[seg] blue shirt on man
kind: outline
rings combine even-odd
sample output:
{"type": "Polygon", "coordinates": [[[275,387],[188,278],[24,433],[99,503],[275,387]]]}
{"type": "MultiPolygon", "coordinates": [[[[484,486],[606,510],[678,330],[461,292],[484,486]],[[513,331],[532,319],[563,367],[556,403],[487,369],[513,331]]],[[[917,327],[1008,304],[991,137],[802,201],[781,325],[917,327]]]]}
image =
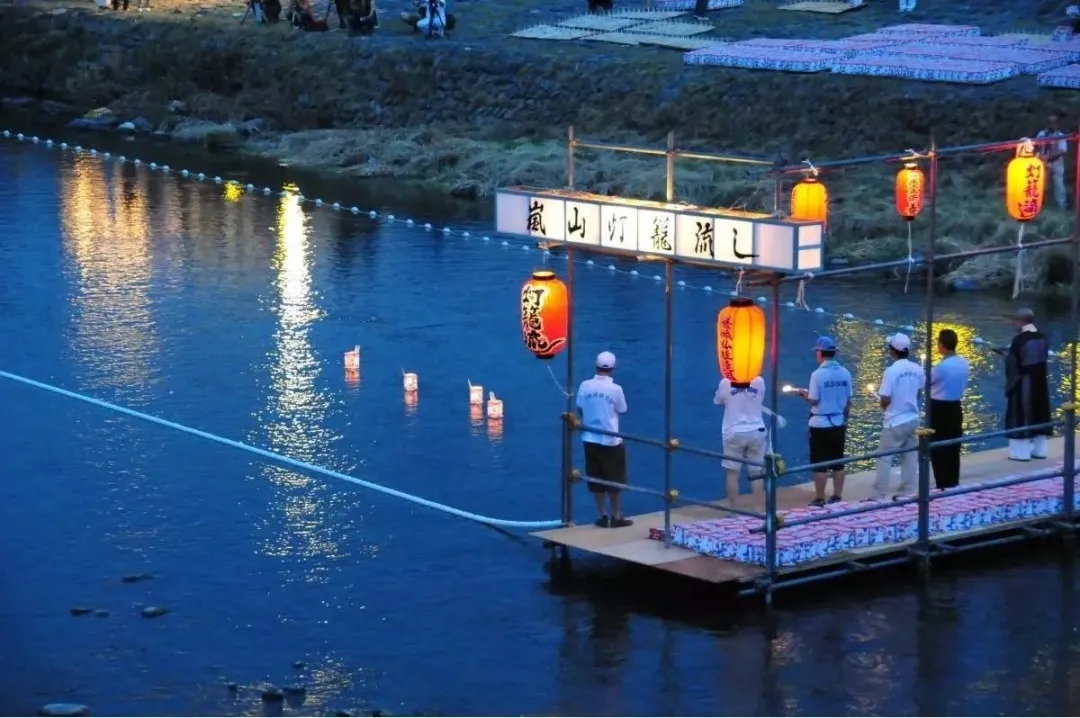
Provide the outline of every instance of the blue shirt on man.
{"type": "Polygon", "coordinates": [[[825,360],[811,375],[808,388],[808,397],[817,403],[811,408],[810,427],[818,428],[843,426],[845,422],[845,411],[852,396],[852,378],[850,372],[834,360],[825,360]]]}
{"type": "Polygon", "coordinates": [[[965,393],[969,376],[969,365],[966,359],[956,354],[952,354],[942,359],[932,368],[931,379],[931,398],[940,401],[960,401],[965,393]]]}

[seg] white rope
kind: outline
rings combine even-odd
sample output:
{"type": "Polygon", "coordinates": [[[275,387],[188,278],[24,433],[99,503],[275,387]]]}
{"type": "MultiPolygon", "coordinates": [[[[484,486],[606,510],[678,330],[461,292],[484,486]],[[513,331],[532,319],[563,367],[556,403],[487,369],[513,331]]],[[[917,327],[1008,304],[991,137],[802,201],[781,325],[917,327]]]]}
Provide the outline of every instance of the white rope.
{"type": "Polygon", "coordinates": [[[809,311],[810,308],[806,300],[806,284],[813,279],[813,273],[808,273],[805,278],[800,279],[797,288],[797,293],[795,301],[795,306],[809,311]]]}
{"type": "Polygon", "coordinates": [[[914,263],[912,239],[912,229],[911,222],[906,222],[907,228],[907,268],[904,286],[904,293],[907,294],[912,270],[914,263]]]}
{"type": "Polygon", "coordinates": [[[516,521],[493,518],[465,511],[409,494],[371,482],[240,442],[131,409],[4,371],[0,371],[0,378],[6,379],[100,407],[112,411],[257,455],[274,462],[290,466],[309,473],[319,474],[452,515],[487,525],[504,528],[535,529],[557,528],[562,526],[562,521],[516,521]]]}
{"type": "Polygon", "coordinates": [[[545,360],[545,364],[548,372],[559,391],[563,396],[565,398],[570,398],[574,396],[574,392],[566,392],[565,387],[563,386],[555,375],[551,367],[551,363],[545,360]]]}
{"type": "Polygon", "coordinates": [[[736,285],[734,291],[735,295],[740,295],[742,290],[742,284],[744,276],[745,270],[740,269],[738,273],[736,285]]]}
{"type": "Polygon", "coordinates": [[[1025,223],[1020,223],[1017,238],[1017,252],[1015,257],[1014,274],[1014,281],[1013,285],[1012,298],[1016,299],[1021,291],[1025,290],[1024,283],[1024,256],[1026,252],[1023,242],[1025,223]]]}

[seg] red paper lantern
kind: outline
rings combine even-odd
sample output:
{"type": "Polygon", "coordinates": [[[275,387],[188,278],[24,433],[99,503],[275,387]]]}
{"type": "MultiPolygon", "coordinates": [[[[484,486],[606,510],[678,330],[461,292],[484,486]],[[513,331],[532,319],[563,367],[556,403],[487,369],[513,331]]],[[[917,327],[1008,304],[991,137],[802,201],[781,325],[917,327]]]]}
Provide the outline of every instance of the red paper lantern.
{"type": "Polygon", "coordinates": [[[723,377],[736,384],[747,384],[761,375],[764,361],[766,323],[764,311],[750,299],[743,297],[736,297],[730,301],[730,305],[719,312],[717,320],[717,353],[720,370],[723,377]]]}
{"type": "Polygon", "coordinates": [[[925,185],[925,176],[915,160],[905,161],[904,167],[898,173],[896,177],[895,196],[896,209],[899,215],[906,221],[913,221],[921,211],[924,203],[925,185]]]}
{"type": "Polygon", "coordinates": [[[826,187],[815,177],[807,177],[794,186],[791,196],[791,218],[795,220],[826,222],[828,210],[828,193],[826,187]]]}
{"type": "Polygon", "coordinates": [[[565,347],[568,329],[569,309],[568,292],[564,283],[551,270],[536,270],[524,284],[521,291],[521,316],[523,337],[526,347],[540,359],[550,359],[565,347]]]}
{"type": "Polygon", "coordinates": [[[1006,206],[1011,217],[1019,222],[1027,222],[1037,217],[1041,211],[1044,197],[1047,167],[1044,160],[1036,155],[1033,144],[1029,141],[1018,144],[1016,155],[1008,164],[1006,175],[1006,206]]]}

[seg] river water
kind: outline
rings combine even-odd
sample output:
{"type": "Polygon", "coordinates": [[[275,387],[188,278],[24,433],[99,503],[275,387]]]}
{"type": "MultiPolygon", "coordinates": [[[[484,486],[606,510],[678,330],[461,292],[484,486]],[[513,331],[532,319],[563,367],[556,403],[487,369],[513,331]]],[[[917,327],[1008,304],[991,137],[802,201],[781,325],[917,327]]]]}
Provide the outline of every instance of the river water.
{"type": "MultiPolygon", "coordinates": [[[[271,466],[255,456],[6,381],[0,425],[6,467],[0,486],[0,543],[4,548],[0,708],[11,715],[60,699],[88,704],[96,714],[260,714],[263,685],[303,685],[308,695],[285,712],[309,713],[375,705],[395,713],[668,715],[673,714],[1070,714],[1077,706],[1076,580],[1071,565],[1037,545],[947,570],[919,588],[905,574],[793,594],[768,621],[745,606],[656,574],[584,561],[571,579],[552,579],[540,544],[330,479],[271,466]],[[141,618],[141,607],[168,607],[163,618],[141,618]],[[107,616],[69,614],[74,606],[108,611],[107,616]],[[154,578],[125,584],[122,577],[143,572],[154,578]]],[[[549,371],[522,347],[516,310],[519,285],[537,265],[564,271],[565,260],[482,237],[488,227],[458,223],[450,236],[421,228],[446,221],[406,206],[392,224],[280,198],[10,141],[0,146],[0,331],[6,339],[0,368],[479,513],[522,521],[557,518],[560,390],[549,371]],[[504,398],[506,418],[498,427],[470,414],[467,397],[470,380],[504,398]],[[356,344],[363,351],[359,377],[345,376],[341,355],[356,344]],[[402,392],[402,370],[420,375],[415,402],[402,392]]],[[[658,437],[662,432],[663,291],[646,268],[636,278],[603,262],[578,267],[576,329],[581,363],[605,348],[616,352],[630,407],[624,430],[658,437]]],[[[782,381],[806,382],[816,334],[833,334],[860,387],[881,375],[886,329],[835,315],[919,326],[921,290],[892,282],[878,285],[811,285],[807,300],[834,314],[782,310],[782,381]]],[[[685,444],[716,447],[714,323],[731,281],[682,271],[676,298],[676,433],[685,444]]],[[[959,331],[973,365],[969,432],[997,429],[1001,380],[999,365],[969,340],[1005,341],[1012,304],[957,294],[940,302],[941,320],[959,331]]],[[[718,466],[679,456],[675,484],[687,495],[714,496],[723,492],[718,466]]],[[[790,464],[806,460],[803,406],[784,398],[780,409],[792,422],[777,440],[790,464]]],[[[661,452],[631,447],[632,478],[653,487],[660,483],[661,452]]],[[[878,413],[864,395],[855,408],[855,451],[871,450],[878,413]]],[[[629,496],[630,513],[655,509],[648,497],[629,496]]],[[[1043,326],[1064,346],[1063,326],[1050,319],[1043,326]]],[[[577,509],[588,518],[588,499],[581,493],[577,509]]],[[[1059,397],[1068,388],[1056,363],[1059,397]]]]}

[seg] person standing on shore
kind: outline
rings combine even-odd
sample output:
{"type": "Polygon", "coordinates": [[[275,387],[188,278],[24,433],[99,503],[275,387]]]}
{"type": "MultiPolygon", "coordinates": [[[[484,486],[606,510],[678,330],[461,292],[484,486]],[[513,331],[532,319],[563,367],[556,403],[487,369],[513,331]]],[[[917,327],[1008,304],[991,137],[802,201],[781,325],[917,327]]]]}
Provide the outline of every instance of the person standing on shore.
{"type": "Polygon", "coordinates": [[[820,507],[841,501],[845,478],[846,429],[850,411],[850,400],[852,396],[852,378],[850,372],[836,361],[837,346],[834,340],[827,336],[820,336],[814,346],[815,358],[819,366],[811,375],[808,388],[799,390],[799,395],[810,404],[809,433],[809,450],[811,463],[837,462],[814,470],[815,498],[809,506],[820,507]],[[827,481],[831,472],[833,483],[833,494],[827,501],[825,496],[827,481]]]}
{"type": "MultiPolygon", "coordinates": [[[[619,433],[619,417],[628,410],[623,388],[614,381],[612,376],[616,363],[616,356],[606,350],[596,357],[594,377],[581,382],[577,392],[577,405],[584,427],[619,433]]],[[[600,479],[607,482],[626,484],[627,479],[625,446],[621,437],[586,431],[582,435],[584,447],[586,477],[600,479]]],[[[619,488],[588,482],[589,489],[593,496],[599,516],[595,525],[604,528],[619,528],[631,526],[633,522],[622,516],[619,488]],[[605,495],[610,505],[610,514],[605,508],[605,495]]]]}
{"type": "Polygon", "coordinates": [[[1047,126],[1037,134],[1036,138],[1040,140],[1048,140],[1037,144],[1037,153],[1044,160],[1051,176],[1052,183],[1046,187],[1048,192],[1052,189],[1055,202],[1060,209],[1064,210],[1068,209],[1067,195],[1065,184],[1065,157],[1068,151],[1068,145],[1065,134],[1060,130],[1058,114],[1051,114],[1047,119],[1047,126]]]}
{"type": "MultiPolygon", "coordinates": [[[[969,366],[967,360],[956,354],[958,339],[956,332],[950,329],[942,329],[938,335],[938,351],[942,358],[931,370],[931,394],[929,404],[929,423],[934,432],[933,441],[943,441],[961,438],[963,432],[963,422],[962,397],[966,391],[969,375],[969,366]]],[[[961,452],[960,444],[932,449],[931,460],[936,487],[942,490],[958,486],[960,478],[961,452]]]]}
{"type": "MultiPolygon", "coordinates": [[[[901,333],[888,337],[888,353],[894,362],[885,370],[877,392],[880,405],[884,412],[883,428],[880,436],[879,451],[904,450],[900,455],[900,483],[893,499],[913,493],[918,466],[916,429],[919,425],[920,415],[918,398],[924,377],[923,367],[908,358],[911,345],[910,338],[901,333]]],[[[876,476],[873,486],[871,500],[888,500],[890,476],[893,460],[893,454],[876,459],[876,476]]]]}
{"type": "Polygon", "coordinates": [[[1051,422],[1051,416],[1047,364],[1049,355],[1048,340],[1036,327],[1034,311],[1021,308],[1014,317],[1019,331],[1014,337],[1008,349],[994,349],[995,353],[1004,355],[1006,376],[1005,391],[1007,400],[1005,430],[1022,429],[1009,436],[1009,459],[1016,461],[1047,458],[1048,452],[1047,442],[1053,431],[1051,427],[1024,431],[1023,428],[1051,422]]]}
{"type": "Polygon", "coordinates": [[[740,505],[739,478],[744,464],[736,459],[754,461],[762,466],[747,466],[748,477],[755,500],[763,498],[763,484],[760,480],[764,474],[764,462],[768,442],[765,424],[763,418],[763,405],[766,388],[763,378],[757,377],[747,384],[733,383],[727,378],[722,379],[713,399],[714,404],[724,407],[722,430],[723,438],[723,454],[731,458],[722,461],[726,476],[726,497],[732,506],[740,505]]]}

